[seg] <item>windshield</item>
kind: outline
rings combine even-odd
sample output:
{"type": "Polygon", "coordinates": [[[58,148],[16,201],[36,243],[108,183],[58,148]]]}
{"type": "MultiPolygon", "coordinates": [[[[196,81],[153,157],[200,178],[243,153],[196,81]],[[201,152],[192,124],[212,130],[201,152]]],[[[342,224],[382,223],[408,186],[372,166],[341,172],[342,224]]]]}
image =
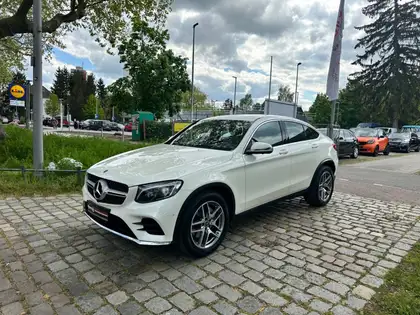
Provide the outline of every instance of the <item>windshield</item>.
{"type": "Polygon", "coordinates": [[[394,138],[409,138],[411,137],[411,133],[407,132],[404,132],[400,133],[394,133],[389,136],[389,138],[393,139],[394,138]]]}
{"type": "MultiPolygon", "coordinates": [[[[320,131],[319,132],[326,136],[328,136],[328,129],[326,128],[320,128],[316,130],[320,131]]],[[[338,129],[334,129],[333,137],[336,138],[340,137],[339,136],[339,131],[338,129]]]]}
{"type": "Polygon", "coordinates": [[[355,132],[356,137],[373,137],[377,136],[377,131],[376,129],[372,129],[368,128],[370,129],[356,129],[355,132]]]}
{"type": "Polygon", "coordinates": [[[179,137],[172,142],[172,145],[176,145],[210,149],[230,151],[235,149],[241,141],[251,125],[251,121],[233,120],[203,120],[205,121],[199,122],[179,135],[179,137]]]}

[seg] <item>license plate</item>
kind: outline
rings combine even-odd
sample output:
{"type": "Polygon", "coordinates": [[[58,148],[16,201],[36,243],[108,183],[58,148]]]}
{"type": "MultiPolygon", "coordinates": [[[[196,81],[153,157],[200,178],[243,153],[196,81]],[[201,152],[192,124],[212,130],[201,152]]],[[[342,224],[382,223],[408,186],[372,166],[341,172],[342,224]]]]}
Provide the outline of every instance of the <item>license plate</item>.
{"type": "Polygon", "coordinates": [[[100,207],[90,202],[88,202],[86,206],[88,208],[85,210],[91,214],[105,221],[108,221],[109,214],[110,210],[100,207]]]}

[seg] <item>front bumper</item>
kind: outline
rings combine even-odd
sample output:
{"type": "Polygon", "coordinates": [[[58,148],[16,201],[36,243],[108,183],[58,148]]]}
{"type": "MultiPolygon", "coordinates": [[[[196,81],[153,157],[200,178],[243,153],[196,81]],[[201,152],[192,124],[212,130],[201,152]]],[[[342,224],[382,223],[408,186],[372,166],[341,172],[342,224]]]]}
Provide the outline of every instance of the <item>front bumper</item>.
{"type": "Polygon", "coordinates": [[[374,152],[376,145],[377,144],[365,144],[363,145],[359,145],[359,153],[374,153],[374,152]]]}
{"type": "Polygon", "coordinates": [[[393,151],[404,151],[408,149],[409,147],[409,143],[389,143],[390,149],[393,151]]]}
{"type": "Polygon", "coordinates": [[[181,189],[175,196],[161,201],[145,204],[141,204],[134,201],[134,198],[137,192],[137,187],[130,187],[125,201],[120,205],[108,204],[97,202],[95,198],[89,193],[85,184],[83,188],[84,212],[87,217],[100,227],[112,233],[141,245],[167,245],[173,242],[175,228],[178,216],[184,202],[189,195],[189,191],[181,189]],[[106,217],[94,213],[91,208],[96,208],[101,211],[109,213],[106,217]],[[87,206],[90,205],[89,211],[87,206]]]}

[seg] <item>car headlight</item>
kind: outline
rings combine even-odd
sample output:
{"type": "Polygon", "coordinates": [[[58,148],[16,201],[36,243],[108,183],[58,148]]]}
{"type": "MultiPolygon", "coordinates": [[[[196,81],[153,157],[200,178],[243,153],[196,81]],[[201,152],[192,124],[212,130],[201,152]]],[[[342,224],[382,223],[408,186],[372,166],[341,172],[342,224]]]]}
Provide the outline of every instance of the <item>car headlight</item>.
{"type": "Polygon", "coordinates": [[[410,141],[410,139],[403,139],[402,142],[405,143],[409,143],[410,141]]]}
{"type": "Polygon", "coordinates": [[[168,181],[146,184],[138,186],[138,190],[135,199],[136,202],[141,203],[148,203],[157,201],[169,198],[175,195],[179,191],[182,186],[183,182],[180,180],[175,180],[171,181],[168,181]]]}
{"type": "Polygon", "coordinates": [[[372,138],[371,140],[369,140],[368,139],[367,144],[373,144],[375,142],[372,138]]]}

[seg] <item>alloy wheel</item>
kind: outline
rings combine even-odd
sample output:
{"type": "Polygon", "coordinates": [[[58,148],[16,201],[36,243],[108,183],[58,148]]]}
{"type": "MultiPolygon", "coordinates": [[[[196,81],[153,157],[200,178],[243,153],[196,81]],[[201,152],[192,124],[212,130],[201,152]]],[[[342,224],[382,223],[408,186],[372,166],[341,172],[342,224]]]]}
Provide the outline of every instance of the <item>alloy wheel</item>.
{"type": "Polygon", "coordinates": [[[326,171],[321,174],[319,183],[318,192],[318,196],[321,201],[326,202],[330,197],[332,193],[333,183],[333,177],[331,173],[326,171]]]}
{"type": "Polygon", "coordinates": [[[354,156],[356,159],[358,157],[359,149],[356,147],[354,147],[353,157],[354,156]]]}
{"type": "Polygon", "coordinates": [[[207,201],[200,205],[197,209],[194,214],[192,218],[191,224],[190,231],[191,238],[195,246],[201,249],[207,249],[213,246],[220,238],[224,230],[226,221],[224,209],[222,207],[218,202],[214,201],[207,201]]]}

